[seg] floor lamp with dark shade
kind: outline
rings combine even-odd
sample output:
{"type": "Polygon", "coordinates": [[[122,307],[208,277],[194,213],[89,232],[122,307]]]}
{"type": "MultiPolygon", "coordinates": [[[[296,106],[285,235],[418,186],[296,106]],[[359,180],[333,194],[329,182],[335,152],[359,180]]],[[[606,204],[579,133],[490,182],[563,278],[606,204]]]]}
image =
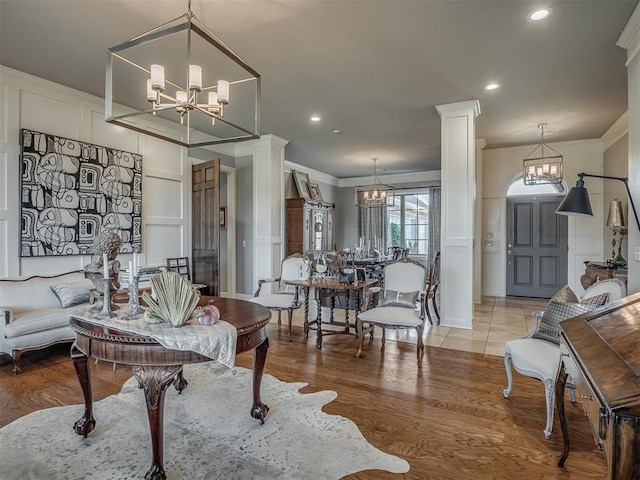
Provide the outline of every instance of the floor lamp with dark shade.
{"type": "Polygon", "coordinates": [[[639,231],[640,229],[640,221],[628,185],[628,177],[618,177],[595,175],[584,173],[578,173],[579,179],[576,184],[576,186],[572,188],[558,207],[556,211],[557,214],[573,216],[593,216],[593,214],[587,190],[584,185],[584,177],[588,177],[617,180],[622,181],[625,185],[630,204],[632,208],[639,231]]]}

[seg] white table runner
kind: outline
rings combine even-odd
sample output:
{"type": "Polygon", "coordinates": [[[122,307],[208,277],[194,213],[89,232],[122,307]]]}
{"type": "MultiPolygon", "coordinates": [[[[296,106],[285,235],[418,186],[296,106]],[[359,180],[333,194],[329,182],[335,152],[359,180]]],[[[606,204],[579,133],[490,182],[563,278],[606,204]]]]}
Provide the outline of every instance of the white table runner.
{"type": "Polygon", "coordinates": [[[127,312],[125,307],[115,313],[119,315],[110,319],[101,319],[95,318],[96,312],[91,312],[87,309],[75,312],[74,316],[94,324],[114,328],[126,332],[151,337],[166,348],[176,350],[190,350],[210,358],[230,368],[235,365],[235,355],[237,339],[237,329],[231,324],[221,320],[213,325],[201,325],[193,320],[180,327],[174,327],[164,322],[151,324],[145,321],[142,313],[136,320],[126,320],[122,318],[127,312]]]}

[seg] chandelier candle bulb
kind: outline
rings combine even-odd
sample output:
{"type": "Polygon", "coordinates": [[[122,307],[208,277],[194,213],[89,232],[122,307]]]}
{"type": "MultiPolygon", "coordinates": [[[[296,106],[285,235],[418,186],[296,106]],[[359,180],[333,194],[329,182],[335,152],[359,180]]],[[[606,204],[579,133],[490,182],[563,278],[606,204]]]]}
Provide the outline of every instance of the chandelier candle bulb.
{"type": "Polygon", "coordinates": [[[229,82],[224,80],[218,80],[217,84],[218,104],[229,104],[229,82]]]}
{"type": "Polygon", "coordinates": [[[151,85],[154,90],[162,92],[164,91],[165,87],[164,67],[157,64],[153,64],[150,69],[151,71],[151,85]]]}
{"type": "Polygon", "coordinates": [[[147,82],[147,100],[150,102],[156,102],[157,100],[158,95],[157,91],[153,89],[152,83],[152,79],[148,79],[147,82]]]}
{"type": "Polygon", "coordinates": [[[193,91],[200,92],[202,89],[202,68],[198,65],[189,65],[189,89],[193,91]]]}

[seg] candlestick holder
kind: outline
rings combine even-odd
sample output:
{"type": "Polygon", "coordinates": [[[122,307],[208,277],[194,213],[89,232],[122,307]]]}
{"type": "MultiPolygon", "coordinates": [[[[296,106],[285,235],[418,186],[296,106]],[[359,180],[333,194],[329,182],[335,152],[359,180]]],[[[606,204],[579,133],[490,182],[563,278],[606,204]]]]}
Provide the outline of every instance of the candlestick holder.
{"type": "Polygon", "coordinates": [[[112,318],[116,316],[112,309],[111,298],[111,290],[110,292],[111,279],[106,277],[103,281],[103,299],[102,310],[96,314],[96,318],[101,319],[107,319],[112,318]]]}
{"type": "Polygon", "coordinates": [[[139,315],[143,313],[143,311],[140,306],[139,299],[139,293],[138,289],[139,281],[139,276],[134,276],[130,282],[129,287],[129,298],[128,305],[129,309],[123,318],[127,320],[132,320],[137,319],[139,315]]]}

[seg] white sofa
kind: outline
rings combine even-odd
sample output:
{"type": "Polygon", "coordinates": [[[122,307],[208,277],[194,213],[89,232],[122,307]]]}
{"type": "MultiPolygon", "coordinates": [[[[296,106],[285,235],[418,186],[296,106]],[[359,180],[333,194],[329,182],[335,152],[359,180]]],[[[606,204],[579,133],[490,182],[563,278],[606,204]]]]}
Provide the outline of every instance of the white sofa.
{"type": "Polygon", "coordinates": [[[90,289],[94,286],[84,275],[82,270],[53,276],[34,276],[23,279],[0,279],[0,353],[9,354],[13,359],[15,375],[20,371],[20,358],[23,351],[40,349],[59,342],[69,342],[75,340],[75,334],[69,325],[70,314],[78,310],[84,310],[88,306],[90,289]],[[53,293],[52,285],[58,293],[53,293]]]}

